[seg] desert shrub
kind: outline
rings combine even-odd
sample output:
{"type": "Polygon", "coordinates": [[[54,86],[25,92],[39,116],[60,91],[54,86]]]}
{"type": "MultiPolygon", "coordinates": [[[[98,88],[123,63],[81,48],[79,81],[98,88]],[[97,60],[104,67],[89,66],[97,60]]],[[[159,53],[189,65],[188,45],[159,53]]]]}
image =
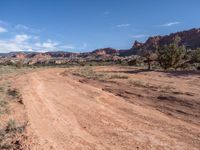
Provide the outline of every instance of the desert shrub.
{"type": "Polygon", "coordinates": [[[3,114],[7,113],[8,111],[8,102],[4,100],[1,98],[0,99],[0,115],[3,114]]]}
{"type": "Polygon", "coordinates": [[[16,68],[21,69],[23,66],[23,60],[18,60],[16,63],[16,68]]]}
{"type": "Polygon", "coordinates": [[[15,101],[21,104],[23,104],[23,99],[21,93],[20,94],[19,90],[15,89],[8,89],[7,94],[12,97],[15,101]]]}
{"type": "Polygon", "coordinates": [[[6,130],[5,128],[6,132],[10,132],[23,133],[27,125],[27,123],[25,123],[21,125],[17,124],[15,120],[11,119],[7,122],[6,130]]]}
{"type": "Polygon", "coordinates": [[[195,63],[200,63],[200,48],[197,49],[192,52],[192,54],[191,61],[195,63]]]}
{"type": "Polygon", "coordinates": [[[142,50],[141,48],[139,52],[141,56],[145,58],[144,62],[148,64],[148,70],[151,70],[152,61],[153,62],[157,60],[157,55],[154,51],[144,48],[142,48],[142,50]]]}
{"type": "Polygon", "coordinates": [[[112,79],[128,79],[128,76],[119,74],[112,74],[112,76],[111,74],[109,78],[112,79]]]}
{"type": "Polygon", "coordinates": [[[15,120],[11,119],[10,119],[5,126],[0,127],[0,149],[7,149],[12,150],[10,149],[14,150],[23,149],[22,146],[22,139],[26,136],[23,134],[27,125],[27,123],[25,123],[21,125],[17,124],[15,120]]]}
{"type": "Polygon", "coordinates": [[[78,69],[77,69],[74,71],[73,72],[74,75],[76,75],[84,77],[90,79],[104,80],[108,78],[106,74],[100,73],[95,72],[92,68],[93,67],[87,66],[83,67],[82,67],[78,69]]]}
{"type": "Polygon", "coordinates": [[[90,78],[90,77],[94,76],[95,73],[91,67],[87,66],[82,68],[77,69],[74,71],[73,72],[74,75],[80,75],[81,76],[90,78]]]}
{"type": "Polygon", "coordinates": [[[7,123],[6,130],[8,132],[15,131],[16,129],[16,124],[15,120],[10,119],[7,123]]]}
{"type": "Polygon", "coordinates": [[[127,63],[129,66],[142,66],[144,63],[144,58],[140,56],[136,55],[132,58],[128,58],[127,63]]]}
{"type": "Polygon", "coordinates": [[[135,59],[131,59],[133,60],[130,60],[126,63],[130,66],[136,66],[137,62],[137,60],[135,59]]]}
{"type": "Polygon", "coordinates": [[[184,62],[184,58],[186,53],[186,50],[184,46],[180,46],[179,44],[180,42],[180,38],[178,37],[177,36],[174,40],[174,42],[172,44],[166,45],[162,47],[159,47],[157,53],[158,57],[158,61],[161,67],[165,69],[166,70],[170,68],[174,68],[176,69],[184,62]]]}
{"type": "Polygon", "coordinates": [[[142,81],[138,80],[130,79],[128,82],[129,84],[134,86],[141,87],[149,87],[149,83],[146,83],[142,81]]]}
{"type": "Polygon", "coordinates": [[[16,89],[8,89],[7,94],[11,96],[16,98],[20,97],[20,92],[16,89]]]}

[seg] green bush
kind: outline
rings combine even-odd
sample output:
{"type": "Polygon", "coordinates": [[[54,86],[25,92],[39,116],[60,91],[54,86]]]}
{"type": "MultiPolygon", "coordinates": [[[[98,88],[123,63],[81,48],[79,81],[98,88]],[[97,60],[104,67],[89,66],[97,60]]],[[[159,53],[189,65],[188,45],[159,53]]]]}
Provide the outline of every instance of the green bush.
{"type": "Polygon", "coordinates": [[[195,63],[200,63],[200,48],[196,49],[193,53],[192,51],[192,56],[191,61],[195,63]]]}
{"type": "Polygon", "coordinates": [[[183,64],[185,55],[186,54],[186,50],[184,46],[180,46],[179,43],[180,43],[180,39],[181,38],[177,37],[174,39],[174,43],[168,45],[162,46],[164,47],[159,47],[157,53],[158,57],[158,61],[161,67],[165,69],[166,70],[170,68],[172,68],[176,69],[181,65],[183,64]]]}

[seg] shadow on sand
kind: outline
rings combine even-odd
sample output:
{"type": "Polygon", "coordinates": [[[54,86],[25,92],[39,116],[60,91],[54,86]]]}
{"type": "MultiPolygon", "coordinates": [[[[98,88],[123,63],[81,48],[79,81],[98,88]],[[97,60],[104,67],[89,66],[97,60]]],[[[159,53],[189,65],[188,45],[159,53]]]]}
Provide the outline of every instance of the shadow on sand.
{"type": "Polygon", "coordinates": [[[133,70],[122,70],[110,71],[106,71],[104,72],[111,73],[123,73],[134,74],[147,72],[151,72],[153,70],[141,69],[137,69],[133,70]]]}
{"type": "Polygon", "coordinates": [[[199,76],[200,79],[200,71],[163,71],[161,72],[167,73],[168,76],[182,77],[195,76],[199,76]]]}
{"type": "Polygon", "coordinates": [[[111,73],[121,73],[136,74],[143,73],[154,72],[163,73],[170,77],[171,76],[180,77],[195,76],[199,76],[200,79],[200,71],[170,71],[156,70],[140,69],[135,69],[133,70],[122,70],[110,71],[106,71],[104,72],[111,73]]]}

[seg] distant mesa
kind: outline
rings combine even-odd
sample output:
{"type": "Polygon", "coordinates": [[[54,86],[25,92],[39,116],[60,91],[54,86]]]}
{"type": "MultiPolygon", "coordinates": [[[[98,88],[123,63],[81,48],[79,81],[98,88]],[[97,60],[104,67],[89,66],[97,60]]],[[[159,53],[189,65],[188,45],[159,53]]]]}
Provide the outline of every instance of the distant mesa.
{"type": "Polygon", "coordinates": [[[169,35],[162,36],[158,36],[150,37],[145,43],[141,43],[137,41],[134,44],[132,48],[133,49],[137,51],[137,50],[141,48],[145,48],[151,50],[156,50],[156,46],[163,46],[172,43],[175,37],[178,36],[181,38],[181,44],[185,46],[190,49],[195,49],[199,47],[200,47],[200,29],[194,29],[196,28],[185,31],[173,33],[169,35]]]}

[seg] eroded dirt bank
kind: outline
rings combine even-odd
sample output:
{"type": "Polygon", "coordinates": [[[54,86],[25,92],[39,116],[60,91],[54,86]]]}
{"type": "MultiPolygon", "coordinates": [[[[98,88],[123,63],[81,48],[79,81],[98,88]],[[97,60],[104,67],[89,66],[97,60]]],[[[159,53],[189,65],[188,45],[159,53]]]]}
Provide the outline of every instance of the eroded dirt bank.
{"type": "MultiPolygon", "coordinates": [[[[125,97],[103,89],[90,83],[82,82],[71,76],[63,76],[62,74],[65,69],[48,69],[27,74],[21,77],[16,81],[16,85],[20,88],[28,117],[29,123],[29,134],[33,137],[30,142],[31,149],[50,149],[63,150],[82,149],[100,149],[98,150],[109,149],[118,150],[125,149],[178,149],[182,150],[187,149],[198,149],[200,145],[200,127],[198,121],[194,122],[190,122],[186,120],[168,115],[156,109],[151,108],[147,104],[140,101],[140,104],[132,102],[125,97]]],[[[131,101],[138,101],[137,97],[131,97],[131,101]]]]}

